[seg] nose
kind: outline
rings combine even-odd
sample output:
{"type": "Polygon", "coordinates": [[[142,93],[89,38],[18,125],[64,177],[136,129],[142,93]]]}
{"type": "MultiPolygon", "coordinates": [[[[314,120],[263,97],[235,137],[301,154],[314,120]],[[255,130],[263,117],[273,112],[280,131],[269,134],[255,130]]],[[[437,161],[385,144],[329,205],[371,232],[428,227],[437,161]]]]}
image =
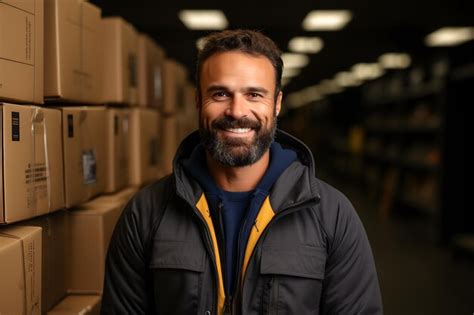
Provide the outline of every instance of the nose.
{"type": "Polygon", "coordinates": [[[239,119],[242,117],[247,115],[247,107],[244,99],[241,95],[235,94],[234,96],[229,103],[227,109],[226,107],[225,115],[232,117],[235,119],[239,119]]]}

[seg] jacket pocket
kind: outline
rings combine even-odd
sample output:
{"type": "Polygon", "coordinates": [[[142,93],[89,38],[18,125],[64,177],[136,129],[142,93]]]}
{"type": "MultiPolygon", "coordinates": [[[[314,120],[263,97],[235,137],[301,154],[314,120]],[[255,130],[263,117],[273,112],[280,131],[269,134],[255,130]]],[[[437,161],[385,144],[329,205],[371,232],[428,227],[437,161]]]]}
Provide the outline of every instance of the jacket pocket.
{"type": "Polygon", "coordinates": [[[155,240],[153,246],[153,252],[149,263],[149,267],[152,271],[153,275],[155,310],[157,314],[190,314],[198,312],[202,283],[202,278],[205,267],[205,252],[200,243],[189,241],[173,241],[155,240]]]}
{"type": "Polygon", "coordinates": [[[262,254],[260,268],[260,275],[265,278],[266,285],[266,289],[263,293],[264,314],[318,314],[322,287],[322,281],[324,277],[326,257],[326,253],[323,248],[304,245],[298,245],[291,248],[282,248],[277,245],[268,245],[262,247],[262,254]]]}

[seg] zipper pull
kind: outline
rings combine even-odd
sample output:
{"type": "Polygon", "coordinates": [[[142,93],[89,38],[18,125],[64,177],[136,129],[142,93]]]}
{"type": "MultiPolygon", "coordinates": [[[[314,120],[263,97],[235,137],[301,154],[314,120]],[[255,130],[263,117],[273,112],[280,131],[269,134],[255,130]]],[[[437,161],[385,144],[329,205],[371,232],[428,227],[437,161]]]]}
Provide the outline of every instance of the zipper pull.
{"type": "Polygon", "coordinates": [[[231,297],[227,298],[227,296],[224,303],[223,311],[223,315],[231,315],[232,313],[232,299],[231,297]]]}

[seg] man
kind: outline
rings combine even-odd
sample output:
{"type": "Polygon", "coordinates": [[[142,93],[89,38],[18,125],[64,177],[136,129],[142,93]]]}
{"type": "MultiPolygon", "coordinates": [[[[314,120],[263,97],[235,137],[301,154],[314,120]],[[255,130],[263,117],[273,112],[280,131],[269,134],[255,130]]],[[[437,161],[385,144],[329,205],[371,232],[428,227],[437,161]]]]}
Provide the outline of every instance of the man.
{"type": "Polygon", "coordinates": [[[197,106],[199,113],[199,131],[188,136],[181,144],[175,157],[173,173],[139,192],[128,205],[117,225],[108,252],[102,310],[104,314],[369,314],[382,314],[381,298],[371,250],[364,229],[353,207],[343,194],[316,178],[313,158],[308,148],[298,140],[276,128],[276,119],[280,111],[282,98],[281,77],[283,64],[278,48],[270,39],[260,33],[246,30],[219,32],[208,37],[205,46],[199,53],[197,67],[197,106]]]}

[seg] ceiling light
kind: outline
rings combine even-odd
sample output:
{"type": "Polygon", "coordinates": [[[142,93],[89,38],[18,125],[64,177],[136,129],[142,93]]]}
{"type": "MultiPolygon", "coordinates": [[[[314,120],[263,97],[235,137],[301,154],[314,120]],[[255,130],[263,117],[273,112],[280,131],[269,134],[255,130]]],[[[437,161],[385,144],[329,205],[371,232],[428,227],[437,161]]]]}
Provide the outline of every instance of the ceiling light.
{"type": "Polygon", "coordinates": [[[370,80],[375,79],[383,75],[384,73],[382,66],[376,63],[361,63],[354,65],[352,68],[352,72],[358,80],[370,80]]]}
{"type": "Polygon", "coordinates": [[[402,69],[407,68],[410,66],[411,62],[411,58],[408,54],[402,53],[388,53],[381,55],[378,59],[383,68],[388,69],[402,69]]]}
{"type": "Polygon", "coordinates": [[[309,62],[309,57],[303,54],[289,53],[285,53],[281,55],[282,60],[283,58],[284,68],[300,68],[305,67],[309,62]]]}
{"type": "Polygon", "coordinates": [[[180,19],[187,28],[193,30],[221,30],[227,28],[228,22],[223,12],[219,10],[183,10],[178,13],[180,19]]]}
{"type": "Polygon", "coordinates": [[[304,20],[302,25],[305,31],[330,31],[339,30],[343,28],[352,18],[352,13],[347,10],[316,10],[308,13],[304,20]]]}
{"type": "Polygon", "coordinates": [[[332,94],[341,92],[344,90],[333,80],[326,79],[326,80],[321,81],[318,86],[320,92],[324,94],[332,94]]]}
{"type": "Polygon", "coordinates": [[[294,52],[301,53],[316,53],[320,51],[323,47],[323,42],[321,38],[317,37],[294,37],[294,38],[290,40],[288,46],[289,50],[294,52]]]}
{"type": "Polygon", "coordinates": [[[336,75],[334,79],[334,82],[341,87],[349,87],[358,86],[362,84],[362,81],[357,78],[354,73],[349,72],[345,71],[347,72],[341,72],[336,75]]]}
{"type": "Polygon", "coordinates": [[[320,86],[311,86],[302,90],[302,92],[300,92],[304,94],[306,100],[310,102],[320,100],[324,98],[324,92],[323,94],[319,87],[320,86]]]}
{"type": "Polygon", "coordinates": [[[474,39],[474,27],[443,27],[425,37],[425,44],[432,47],[437,46],[455,46],[474,39]]]}
{"type": "Polygon", "coordinates": [[[291,78],[297,76],[301,71],[300,69],[296,68],[285,68],[283,69],[282,78],[291,78]]]}

